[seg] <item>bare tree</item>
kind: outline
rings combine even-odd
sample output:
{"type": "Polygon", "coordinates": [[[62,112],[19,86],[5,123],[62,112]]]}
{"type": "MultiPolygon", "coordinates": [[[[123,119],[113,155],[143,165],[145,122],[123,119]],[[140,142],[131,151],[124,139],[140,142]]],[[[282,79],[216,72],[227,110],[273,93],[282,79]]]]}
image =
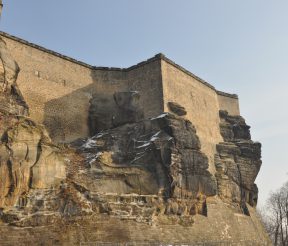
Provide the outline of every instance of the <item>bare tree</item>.
{"type": "Polygon", "coordinates": [[[288,181],[278,190],[270,194],[270,195],[267,201],[264,209],[260,210],[260,214],[262,218],[265,227],[271,239],[275,246],[288,246],[288,181]]]}

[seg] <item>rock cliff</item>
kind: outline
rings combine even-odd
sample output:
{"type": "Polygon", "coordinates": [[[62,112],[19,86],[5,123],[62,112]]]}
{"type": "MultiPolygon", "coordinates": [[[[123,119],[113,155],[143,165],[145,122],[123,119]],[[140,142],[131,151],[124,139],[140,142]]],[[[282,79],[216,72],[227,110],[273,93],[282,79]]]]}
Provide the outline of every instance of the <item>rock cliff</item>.
{"type": "Polygon", "coordinates": [[[0,166],[0,207],[8,209],[18,206],[25,206],[27,201],[26,197],[29,193],[30,189],[47,188],[53,187],[66,177],[64,161],[59,154],[59,149],[53,145],[44,127],[36,124],[29,118],[28,108],[19,90],[16,82],[19,71],[17,63],[13,60],[5,46],[4,40],[0,40],[0,57],[1,61],[0,68],[1,87],[0,96],[0,166]]]}
{"type": "Polygon", "coordinates": [[[105,98],[108,108],[101,108],[97,102],[102,98],[91,98],[89,122],[91,138],[77,140],[72,143],[59,145],[53,144],[44,127],[30,120],[28,107],[17,85],[17,77],[20,69],[9,53],[4,41],[0,39],[0,186],[0,245],[74,245],[104,242],[138,245],[145,243],[153,245],[181,243],[191,245],[202,243],[209,245],[217,245],[221,243],[240,245],[269,245],[270,243],[254,209],[257,203],[257,187],[254,182],[261,165],[261,145],[250,140],[249,128],[242,117],[229,115],[224,111],[219,112],[221,120],[220,127],[223,141],[216,146],[215,165],[217,173],[211,173],[208,169],[208,158],[201,150],[201,144],[193,123],[185,119],[186,109],[174,101],[168,104],[173,113],[164,113],[154,118],[144,119],[142,110],[137,102],[141,96],[138,91],[128,92],[116,92],[112,98],[105,98]]]}

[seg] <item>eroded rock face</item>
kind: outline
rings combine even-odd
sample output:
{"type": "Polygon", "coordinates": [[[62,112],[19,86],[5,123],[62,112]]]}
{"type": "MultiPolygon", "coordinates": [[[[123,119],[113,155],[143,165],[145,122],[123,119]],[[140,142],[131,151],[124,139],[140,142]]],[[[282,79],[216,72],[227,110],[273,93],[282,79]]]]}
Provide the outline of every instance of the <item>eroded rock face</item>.
{"type": "Polygon", "coordinates": [[[28,107],[24,100],[22,95],[18,88],[16,81],[18,76],[19,70],[20,70],[17,64],[11,56],[8,50],[7,50],[5,42],[0,38],[0,112],[7,114],[22,115],[28,115],[28,107]]]}
{"type": "Polygon", "coordinates": [[[66,176],[63,158],[58,153],[59,151],[57,147],[52,145],[50,138],[43,127],[35,123],[27,117],[28,113],[28,108],[21,94],[18,89],[16,81],[19,72],[19,68],[17,64],[12,58],[6,48],[4,41],[0,38],[0,58],[2,62],[0,65],[0,81],[1,85],[0,96],[0,208],[8,208],[18,205],[22,198],[26,196],[31,188],[47,188],[53,186],[59,185],[59,181],[64,179],[66,176]]]}
{"type": "Polygon", "coordinates": [[[250,127],[246,125],[245,120],[240,116],[230,116],[226,111],[220,111],[220,115],[221,121],[220,128],[222,136],[225,142],[217,144],[217,153],[215,157],[215,163],[217,172],[216,174],[219,196],[226,201],[239,203],[246,214],[247,212],[245,206],[246,202],[252,206],[256,206],[257,202],[258,189],[254,182],[261,166],[261,144],[251,140],[249,129],[250,127]]]}
{"type": "Polygon", "coordinates": [[[168,102],[168,107],[171,112],[179,116],[183,116],[187,114],[187,112],[185,108],[179,104],[175,102],[168,102]]]}
{"type": "Polygon", "coordinates": [[[143,119],[143,111],[139,104],[140,93],[136,91],[128,91],[126,92],[115,92],[113,97],[108,97],[104,95],[96,95],[90,100],[89,119],[89,125],[91,136],[95,135],[99,131],[108,129],[122,125],[126,123],[130,123],[137,122],[143,119]]]}
{"type": "MultiPolygon", "coordinates": [[[[103,200],[106,198],[108,205],[111,197],[106,197],[104,194],[114,194],[119,197],[125,194],[126,198],[131,200],[144,199],[151,202],[149,206],[150,211],[147,215],[146,219],[151,221],[153,216],[163,214],[167,215],[190,216],[197,214],[207,215],[206,202],[206,197],[212,196],[216,195],[217,191],[216,179],[208,172],[208,158],[201,152],[199,139],[193,126],[190,121],[168,114],[163,114],[156,118],[146,120],[135,123],[127,124],[102,132],[88,140],[78,148],[80,153],[84,153],[85,158],[91,168],[85,173],[88,175],[81,178],[81,182],[90,192],[101,194],[103,200]],[[98,178],[91,183],[91,176],[98,178]],[[129,194],[138,194],[138,196],[133,195],[130,199],[129,194]],[[155,212],[159,210],[163,212],[155,212]]],[[[122,203],[122,209],[127,209],[126,205],[122,203]]],[[[115,211],[110,207],[110,214],[115,211]]],[[[117,211],[121,211],[125,214],[118,206],[117,211]]]]}

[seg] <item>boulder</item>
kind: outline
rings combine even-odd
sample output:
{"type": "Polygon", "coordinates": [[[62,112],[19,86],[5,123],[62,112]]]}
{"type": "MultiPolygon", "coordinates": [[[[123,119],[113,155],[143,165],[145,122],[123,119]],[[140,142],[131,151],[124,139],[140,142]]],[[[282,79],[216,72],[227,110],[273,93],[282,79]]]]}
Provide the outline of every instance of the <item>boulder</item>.
{"type": "Polygon", "coordinates": [[[175,102],[168,102],[168,107],[171,112],[179,116],[183,116],[187,114],[187,112],[184,107],[179,104],[175,102]]]}

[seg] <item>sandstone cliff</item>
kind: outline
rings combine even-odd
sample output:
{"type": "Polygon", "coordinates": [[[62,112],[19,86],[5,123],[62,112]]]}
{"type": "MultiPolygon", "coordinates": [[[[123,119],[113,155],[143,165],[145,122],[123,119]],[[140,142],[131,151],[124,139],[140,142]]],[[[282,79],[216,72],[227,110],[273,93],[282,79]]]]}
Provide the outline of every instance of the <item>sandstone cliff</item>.
{"type": "Polygon", "coordinates": [[[0,40],[0,56],[1,62],[0,71],[1,85],[0,98],[1,102],[0,107],[0,165],[0,181],[1,185],[0,192],[0,207],[7,209],[15,207],[17,205],[21,206],[26,204],[27,200],[26,197],[29,193],[30,189],[45,188],[53,187],[66,177],[64,162],[60,155],[57,147],[53,145],[44,127],[36,124],[28,117],[28,108],[17,86],[16,82],[19,70],[17,63],[13,60],[5,46],[4,40],[0,40]]]}
{"type": "Polygon", "coordinates": [[[185,119],[186,109],[175,102],[168,103],[172,113],[165,113],[153,118],[145,119],[138,101],[141,95],[138,91],[116,92],[113,97],[105,99],[112,108],[101,108],[97,102],[102,98],[92,98],[90,104],[89,122],[91,138],[77,140],[70,144],[54,145],[44,127],[30,119],[28,107],[17,85],[17,77],[20,69],[9,53],[4,41],[0,39],[0,186],[0,245],[71,245],[77,245],[87,243],[106,242],[139,245],[145,242],[152,245],[182,243],[193,245],[200,243],[211,245],[222,243],[241,245],[270,245],[269,240],[255,212],[258,190],[254,182],[261,165],[261,144],[251,141],[249,129],[242,117],[229,115],[226,111],[219,111],[221,121],[220,126],[223,142],[216,146],[217,152],[215,159],[216,174],[209,172],[208,158],[201,150],[201,143],[193,123],[185,119]]]}

